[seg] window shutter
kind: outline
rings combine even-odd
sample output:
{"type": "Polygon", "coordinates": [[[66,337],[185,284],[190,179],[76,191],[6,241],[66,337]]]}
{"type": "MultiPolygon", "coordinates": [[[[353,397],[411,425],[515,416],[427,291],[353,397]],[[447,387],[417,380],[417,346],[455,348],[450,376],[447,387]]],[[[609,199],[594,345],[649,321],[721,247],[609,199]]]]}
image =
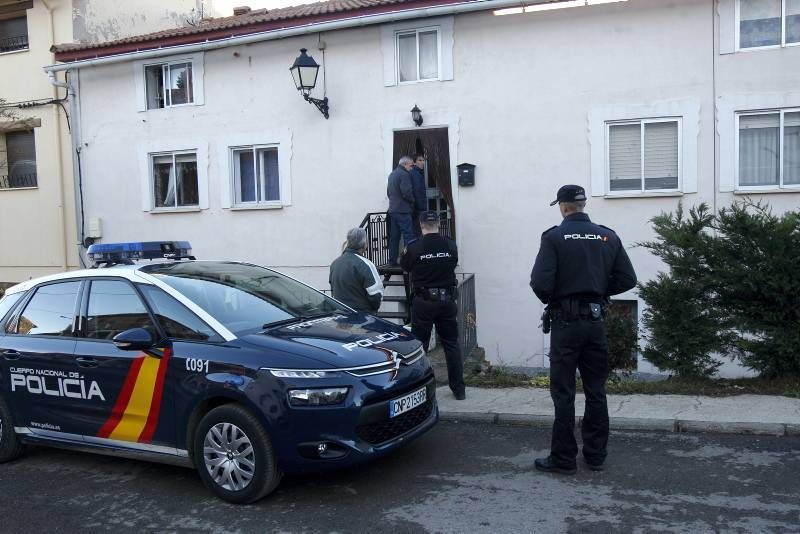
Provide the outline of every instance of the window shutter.
{"type": "Polygon", "coordinates": [[[645,178],[645,189],[649,190],[656,189],[678,189],[679,165],[678,122],[660,122],[645,124],[644,174],[645,178]]]}
{"type": "Polygon", "coordinates": [[[610,191],[641,190],[641,124],[635,124],[626,124],[610,125],[609,130],[609,149],[608,153],[610,174],[610,191]]]}

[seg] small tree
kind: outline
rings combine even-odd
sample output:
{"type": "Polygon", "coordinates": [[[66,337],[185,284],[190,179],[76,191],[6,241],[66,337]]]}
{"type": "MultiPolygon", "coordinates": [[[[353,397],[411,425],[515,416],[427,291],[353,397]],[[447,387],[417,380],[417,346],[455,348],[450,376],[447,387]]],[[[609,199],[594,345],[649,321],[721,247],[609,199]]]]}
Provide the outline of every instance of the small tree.
{"type": "Polygon", "coordinates": [[[658,238],[641,244],[669,267],[669,273],[659,273],[655,279],[639,285],[641,297],[648,306],[643,314],[643,323],[648,332],[642,355],[660,369],[674,372],[682,376],[712,376],[722,363],[713,354],[728,355],[731,339],[728,322],[714,304],[716,296],[712,280],[708,254],[712,238],[709,234],[714,218],[705,203],[691,209],[687,218],[680,203],[675,213],[663,213],[651,220],[658,238]]]}
{"type": "Polygon", "coordinates": [[[733,327],[740,334],[734,343],[743,364],[768,376],[790,373],[800,374],[800,212],[788,212],[778,218],[763,204],[745,201],[734,203],[731,207],[720,210],[716,225],[718,236],[714,241],[712,257],[713,283],[716,287],[719,305],[730,318],[733,327]]]}

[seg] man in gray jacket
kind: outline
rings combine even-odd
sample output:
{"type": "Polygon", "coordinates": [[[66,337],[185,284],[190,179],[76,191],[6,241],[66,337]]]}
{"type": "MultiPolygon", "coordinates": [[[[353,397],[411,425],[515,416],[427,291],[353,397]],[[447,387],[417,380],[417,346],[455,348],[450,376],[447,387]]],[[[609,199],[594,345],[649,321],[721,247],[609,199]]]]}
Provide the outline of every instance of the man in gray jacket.
{"type": "Polygon", "coordinates": [[[400,236],[402,236],[406,247],[415,239],[412,218],[414,210],[414,199],[412,181],[410,171],[413,166],[413,159],[407,156],[402,156],[398,162],[398,166],[388,177],[387,195],[389,199],[389,266],[396,266],[399,253],[400,236]]]}
{"type": "Polygon", "coordinates": [[[361,228],[352,228],[348,233],[342,254],[330,266],[329,282],[334,298],[358,311],[371,314],[377,312],[380,306],[384,289],[378,272],[374,264],[363,256],[367,248],[366,231],[361,228]]]}

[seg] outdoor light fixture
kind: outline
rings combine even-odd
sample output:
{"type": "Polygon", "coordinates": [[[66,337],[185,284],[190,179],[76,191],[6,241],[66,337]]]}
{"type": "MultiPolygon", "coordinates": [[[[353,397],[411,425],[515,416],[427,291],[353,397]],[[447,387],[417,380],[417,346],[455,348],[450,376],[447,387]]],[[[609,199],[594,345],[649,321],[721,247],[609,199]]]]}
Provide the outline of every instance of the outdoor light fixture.
{"type": "Polygon", "coordinates": [[[307,48],[301,48],[299,55],[290,69],[295,84],[298,91],[300,91],[306,101],[316,106],[327,120],[329,116],[328,100],[326,96],[321,99],[317,99],[309,96],[316,84],[318,73],[320,67],[311,56],[307,55],[307,48]]]}
{"type": "Polygon", "coordinates": [[[423,122],[423,118],[421,112],[421,110],[417,107],[416,103],[415,105],[411,111],[413,123],[414,122],[417,126],[421,126],[423,122]]]}

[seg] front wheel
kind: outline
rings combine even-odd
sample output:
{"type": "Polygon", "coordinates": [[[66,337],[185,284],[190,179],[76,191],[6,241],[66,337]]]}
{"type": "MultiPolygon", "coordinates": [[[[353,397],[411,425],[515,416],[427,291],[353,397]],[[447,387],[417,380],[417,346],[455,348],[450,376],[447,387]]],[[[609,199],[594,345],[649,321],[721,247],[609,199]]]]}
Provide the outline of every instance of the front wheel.
{"type": "Polygon", "coordinates": [[[8,462],[20,456],[23,451],[23,446],[20,442],[13,425],[10,411],[2,398],[0,396],[0,463],[8,462]]]}
{"type": "Polygon", "coordinates": [[[277,466],[273,449],[263,424],[250,412],[239,405],[229,404],[218,407],[206,414],[200,422],[194,437],[194,459],[196,467],[203,481],[213,492],[226,501],[243,504],[253,502],[265,496],[276,488],[282,475],[277,466]]]}

